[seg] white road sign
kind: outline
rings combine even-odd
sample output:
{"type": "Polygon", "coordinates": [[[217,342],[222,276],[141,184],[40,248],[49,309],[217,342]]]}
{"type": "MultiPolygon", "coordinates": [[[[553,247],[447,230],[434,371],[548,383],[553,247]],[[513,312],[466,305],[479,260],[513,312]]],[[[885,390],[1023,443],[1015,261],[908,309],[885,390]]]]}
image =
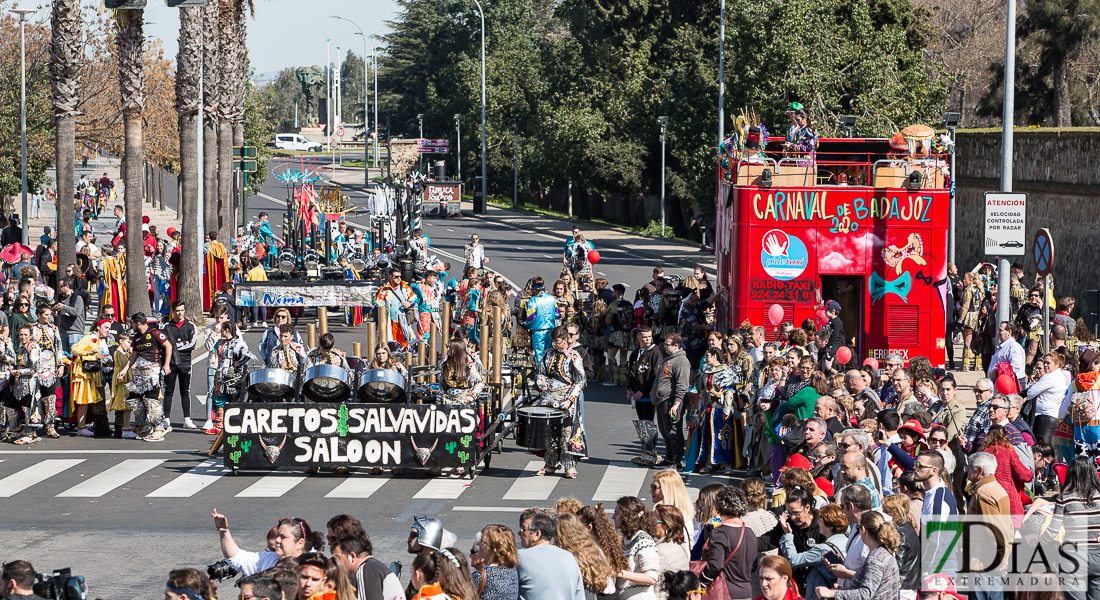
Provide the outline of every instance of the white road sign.
{"type": "Polygon", "coordinates": [[[1025,193],[986,192],[985,197],[985,254],[991,256],[1023,256],[1025,252],[1025,234],[1027,197],[1025,193]]]}

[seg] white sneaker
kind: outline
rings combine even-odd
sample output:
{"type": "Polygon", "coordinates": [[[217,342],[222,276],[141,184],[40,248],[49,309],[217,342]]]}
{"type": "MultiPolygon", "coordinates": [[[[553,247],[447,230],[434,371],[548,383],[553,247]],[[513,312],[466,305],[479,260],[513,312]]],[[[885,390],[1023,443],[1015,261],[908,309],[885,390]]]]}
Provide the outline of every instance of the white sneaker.
{"type": "Polygon", "coordinates": [[[184,429],[197,429],[197,425],[188,417],[184,419],[183,426],[184,429]]]}
{"type": "Polygon", "coordinates": [[[205,431],[212,429],[213,429],[213,424],[211,419],[209,419],[203,424],[205,425],[201,428],[205,431]]]}

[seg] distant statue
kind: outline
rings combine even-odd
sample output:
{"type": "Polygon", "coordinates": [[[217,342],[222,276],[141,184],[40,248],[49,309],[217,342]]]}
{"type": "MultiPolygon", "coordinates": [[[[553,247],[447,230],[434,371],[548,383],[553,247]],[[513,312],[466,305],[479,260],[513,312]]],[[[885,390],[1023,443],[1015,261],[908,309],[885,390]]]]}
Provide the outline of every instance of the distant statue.
{"type": "Polygon", "coordinates": [[[297,67],[296,72],[297,78],[301,85],[303,95],[305,99],[305,124],[310,127],[316,127],[319,123],[318,104],[325,87],[323,71],[320,66],[315,65],[311,67],[297,67]]]}

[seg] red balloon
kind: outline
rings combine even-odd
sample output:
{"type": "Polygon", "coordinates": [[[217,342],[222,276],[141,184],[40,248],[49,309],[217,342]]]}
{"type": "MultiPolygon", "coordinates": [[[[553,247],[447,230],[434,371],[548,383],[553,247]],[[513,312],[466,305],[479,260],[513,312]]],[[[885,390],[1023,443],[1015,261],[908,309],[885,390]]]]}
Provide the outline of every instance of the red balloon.
{"type": "Polygon", "coordinates": [[[600,259],[600,254],[595,250],[590,250],[587,255],[587,260],[588,258],[589,263],[594,264],[598,263],[600,259]]]}
{"type": "Polygon", "coordinates": [[[995,382],[995,387],[998,392],[1005,395],[1018,393],[1018,381],[1012,376],[1006,374],[998,377],[995,382]]]}
{"type": "Polygon", "coordinates": [[[862,364],[865,366],[867,365],[871,365],[873,369],[878,370],[879,368],[879,362],[874,357],[869,357],[864,360],[862,364]]]}
{"type": "Polygon", "coordinates": [[[846,346],[842,346],[837,350],[836,355],[837,360],[842,364],[847,364],[851,360],[852,356],[852,351],[846,346]]]}
{"type": "Polygon", "coordinates": [[[772,326],[779,326],[785,315],[785,311],[783,307],[778,304],[773,304],[769,307],[767,315],[769,321],[772,326]]]}

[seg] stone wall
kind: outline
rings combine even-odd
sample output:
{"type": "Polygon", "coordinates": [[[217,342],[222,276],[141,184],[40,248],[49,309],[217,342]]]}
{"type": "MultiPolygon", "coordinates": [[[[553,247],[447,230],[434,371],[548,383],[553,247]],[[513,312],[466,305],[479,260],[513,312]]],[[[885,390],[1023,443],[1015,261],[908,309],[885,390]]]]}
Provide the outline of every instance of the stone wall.
{"type": "MultiPolygon", "coordinates": [[[[1040,130],[1016,129],[1014,139],[1013,192],[1027,192],[1026,239],[1025,256],[1011,258],[1025,266],[1025,286],[1035,283],[1035,273],[1030,253],[1035,231],[1041,228],[1049,228],[1055,243],[1054,290],[1059,297],[1069,295],[1077,298],[1080,313],[1082,290],[1100,289],[1100,170],[1100,128],[1040,130]]],[[[984,192],[1000,190],[1002,131],[962,132],[957,133],[956,236],[956,260],[962,272],[982,261],[994,262],[983,254],[984,192]]]]}

